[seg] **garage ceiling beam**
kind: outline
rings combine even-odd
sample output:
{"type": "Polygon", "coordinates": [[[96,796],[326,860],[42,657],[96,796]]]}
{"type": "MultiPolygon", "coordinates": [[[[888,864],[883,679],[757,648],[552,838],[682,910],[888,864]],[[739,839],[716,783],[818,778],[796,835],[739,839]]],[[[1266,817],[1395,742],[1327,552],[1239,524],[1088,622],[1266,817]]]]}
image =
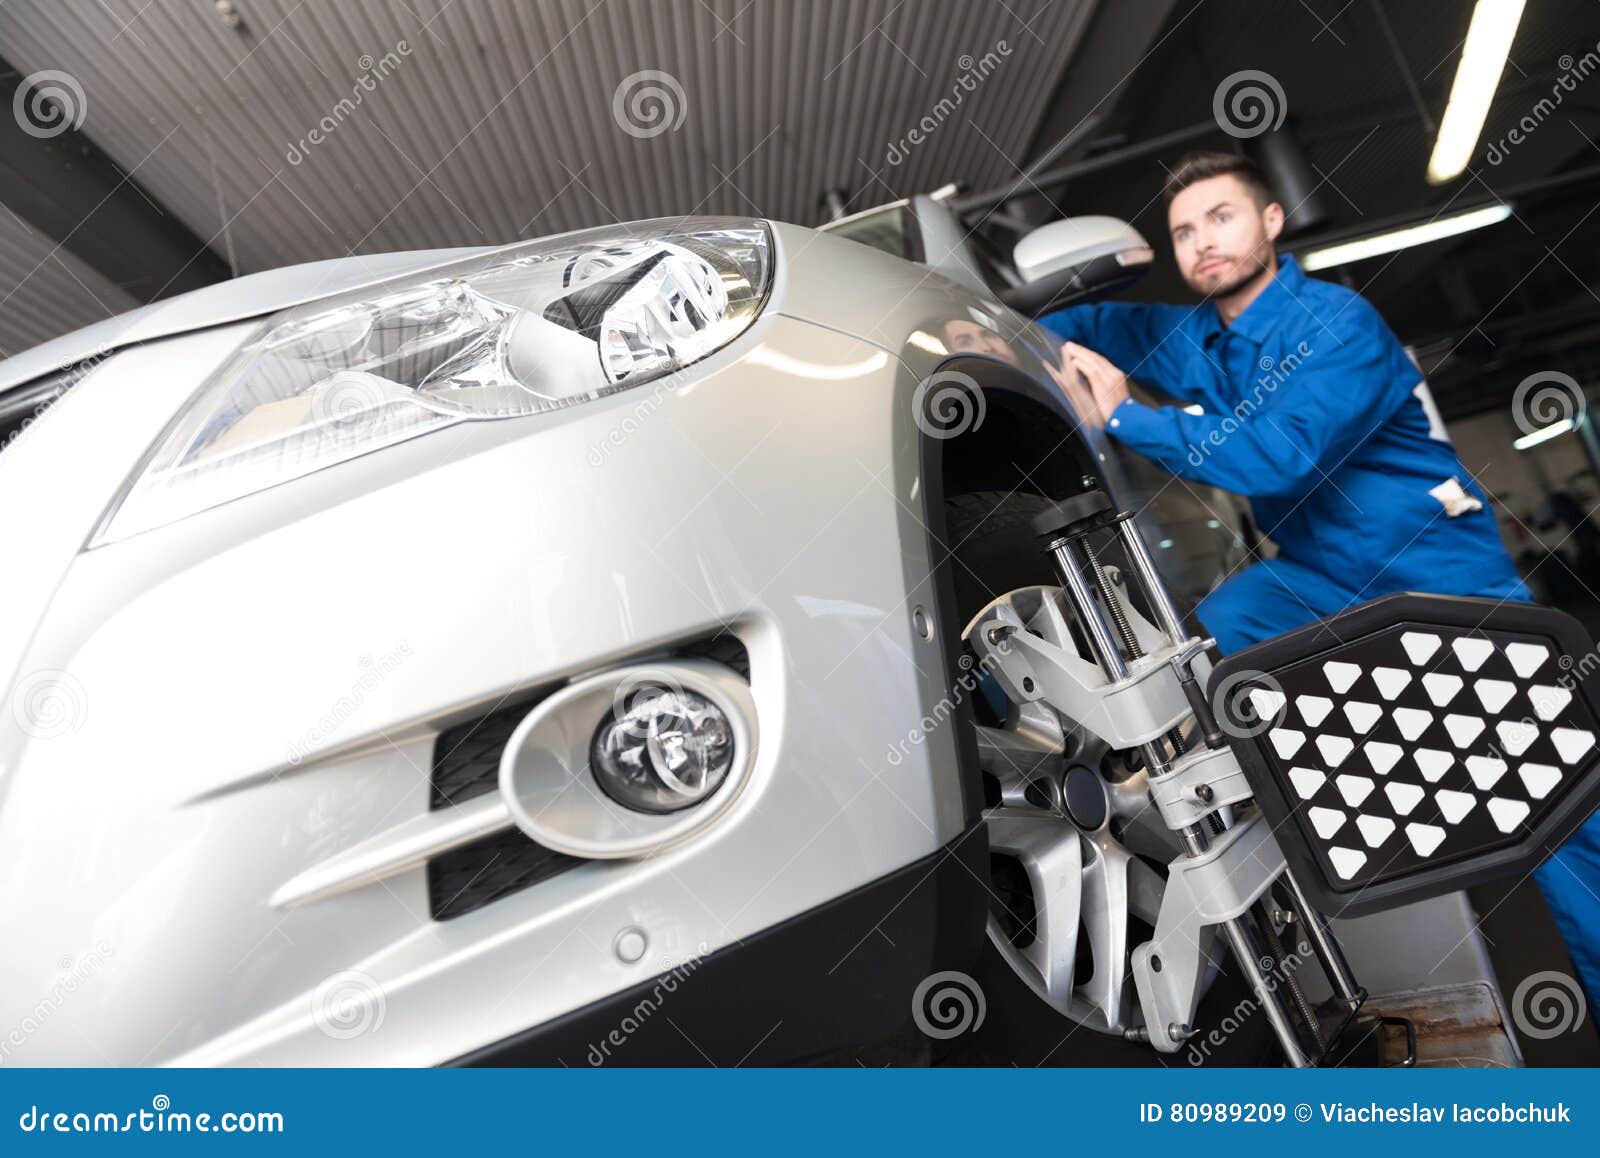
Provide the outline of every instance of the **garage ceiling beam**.
{"type": "MultiPolygon", "coordinates": [[[[1081,41],[1066,64],[1028,154],[1031,163],[1045,157],[1052,170],[1085,155],[1094,142],[1096,134],[1082,134],[1078,129],[1093,117],[1097,128],[1109,121],[1118,103],[1135,83],[1135,75],[1162,36],[1178,0],[1101,0],[1081,41]],[[1071,141],[1061,148],[1064,137],[1071,141]]],[[[1023,198],[1032,214],[1045,218],[1057,215],[1040,196],[1023,198]]],[[[1185,0],[1188,8],[1182,19],[1199,6],[1194,0],[1185,0]]]]}
{"type": "MultiPolygon", "coordinates": [[[[166,297],[230,278],[231,272],[226,263],[173,215],[167,212],[82,133],[69,127],[50,137],[25,132],[22,117],[0,116],[0,204],[143,302],[166,297]]],[[[6,62],[0,60],[0,107],[13,108],[24,78],[6,62]]]]}

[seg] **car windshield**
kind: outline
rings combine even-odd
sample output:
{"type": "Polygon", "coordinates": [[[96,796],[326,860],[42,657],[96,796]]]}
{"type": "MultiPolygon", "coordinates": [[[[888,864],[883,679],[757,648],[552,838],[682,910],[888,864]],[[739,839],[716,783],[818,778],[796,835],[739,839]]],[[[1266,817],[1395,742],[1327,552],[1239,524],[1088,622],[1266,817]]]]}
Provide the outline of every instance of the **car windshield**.
{"type": "Polygon", "coordinates": [[[908,202],[900,201],[833,221],[819,227],[822,231],[845,237],[906,260],[921,261],[921,256],[915,219],[908,202]]]}

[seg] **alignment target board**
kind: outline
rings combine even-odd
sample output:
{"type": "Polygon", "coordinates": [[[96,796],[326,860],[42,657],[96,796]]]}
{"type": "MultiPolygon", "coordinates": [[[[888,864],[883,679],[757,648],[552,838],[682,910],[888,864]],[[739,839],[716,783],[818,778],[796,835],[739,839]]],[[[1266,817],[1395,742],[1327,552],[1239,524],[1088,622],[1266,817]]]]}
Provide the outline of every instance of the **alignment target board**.
{"type": "Polygon", "coordinates": [[[1215,669],[1210,686],[1211,700],[1289,862],[1327,913],[1351,915],[1384,909],[1503,875],[1532,871],[1600,804],[1599,656],[1574,619],[1547,607],[1422,595],[1385,597],[1229,656],[1215,669]]]}

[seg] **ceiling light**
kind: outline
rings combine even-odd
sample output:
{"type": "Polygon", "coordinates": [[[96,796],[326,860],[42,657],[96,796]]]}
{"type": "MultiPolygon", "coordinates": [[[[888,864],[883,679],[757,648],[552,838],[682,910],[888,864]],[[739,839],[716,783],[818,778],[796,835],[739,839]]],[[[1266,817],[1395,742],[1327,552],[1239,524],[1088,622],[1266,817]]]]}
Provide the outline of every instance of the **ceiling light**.
{"type": "Polygon", "coordinates": [[[1511,215],[1512,207],[1502,203],[1443,218],[1313,250],[1303,255],[1300,265],[1308,272],[1337,266],[1439,240],[1501,222],[1511,215]]]}
{"type": "Polygon", "coordinates": [[[1471,158],[1502,74],[1524,6],[1524,0],[1477,0],[1448,102],[1427,169],[1427,180],[1434,185],[1448,181],[1462,173],[1471,158]]]}
{"type": "Polygon", "coordinates": [[[1514,449],[1525,450],[1535,446],[1576,429],[1576,421],[1571,418],[1566,418],[1548,426],[1538,429],[1515,440],[1512,445],[1514,449]]]}

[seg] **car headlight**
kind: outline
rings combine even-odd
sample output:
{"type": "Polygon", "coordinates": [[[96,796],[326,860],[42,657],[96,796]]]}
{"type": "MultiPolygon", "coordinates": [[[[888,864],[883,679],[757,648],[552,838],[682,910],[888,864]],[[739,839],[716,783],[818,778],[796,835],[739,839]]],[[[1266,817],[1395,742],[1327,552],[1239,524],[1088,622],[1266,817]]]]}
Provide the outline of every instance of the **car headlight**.
{"type": "Polygon", "coordinates": [[[760,221],[690,219],[601,228],[521,245],[279,314],[207,380],[156,443],[104,520],[90,547],[136,534],[404,440],[459,423],[528,415],[569,406],[657,379],[701,359],[734,339],[758,314],[771,278],[771,236],[760,221]]]}

